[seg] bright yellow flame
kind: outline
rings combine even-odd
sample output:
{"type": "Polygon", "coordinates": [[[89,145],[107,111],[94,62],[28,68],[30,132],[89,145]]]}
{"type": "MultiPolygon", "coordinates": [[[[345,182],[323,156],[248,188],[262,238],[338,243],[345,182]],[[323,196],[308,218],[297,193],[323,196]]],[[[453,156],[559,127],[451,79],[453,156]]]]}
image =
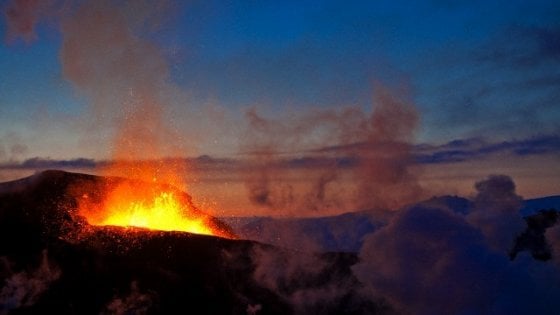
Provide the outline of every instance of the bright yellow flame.
{"type": "Polygon", "coordinates": [[[189,211],[175,197],[171,192],[162,192],[159,196],[155,196],[151,202],[142,201],[133,201],[113,202],[108,205],[110,214],[97,225],[132,226],[158,230],[173,231],[183,231],[200,234],[214,235],[212,229],[208,227],[203,218],[190,218],[185,215],[189,211]]]}

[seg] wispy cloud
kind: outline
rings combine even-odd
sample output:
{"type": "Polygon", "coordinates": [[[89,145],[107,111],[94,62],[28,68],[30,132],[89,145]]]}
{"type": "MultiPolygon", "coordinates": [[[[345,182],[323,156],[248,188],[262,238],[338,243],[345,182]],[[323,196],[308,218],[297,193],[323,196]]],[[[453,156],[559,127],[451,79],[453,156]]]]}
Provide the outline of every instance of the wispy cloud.
{"type": "MultiPolygon", "coordinates": [[[[482,138],[457,139],[440,145],[428,144],[418,144],[413,147],[412,159],[421,164],[455,163],[481,159],[494,155],[500,154],[508,156],[526,156],[556,154],[560,154],[560,136],[553,134],[537,136],[531,138],[498,142],[492,142],[482,138]]],[[[298,169],[313,169],[325,167],[350,168],[355,167],[359,162],[358,158],[344,154],[350,150],[366,147],[368,143],[351,143],[353,144],[329,146],[305,152],[295,157],[286,157],[280,153],[271,163],[272,167],[298,169]]],[[[89,158],[57,159],[35,157],[20,161],[8,161],[0,164],[0,169],[88,169],[110,165],[113,161],[97,160],[89,158]]],[[[251,163],[241,158],[218,158],[207,155],[203,155],[193,158],[171,158],[162,160],[172,163],[183,162],[196,169],[221,168],[237,168],[244,169],[251,168],[251,163]]],[[[387,145],[379,145],[379,149],[387,149],[387,145]]],[[[399,143],[392,143],[391,146],[399,146],[399,143]]],[[[368,148],[375,151],[377,148],[368,148]]]]}
{"type": "Polygon", "coordinates": [[[551,154],[560,154],[560,136],[556,135],[544,135],[526,139],[505,141],[492,143],[480,138],[474,138],[452,141],[442,145],[437,146],[429,145],[420,145],[416,146],[415,155],[417,162],[424,164],[431,164],[460,162],[487,157],[496,154],[503,154],[517,156],[521,156],[551,154]]]}
{"type": "Polygon", "coordinates": [[[86,158],[66,159],[55,159],[35,157],[34,158],[30,158],[20,162],[8,162],[0,164],[0,169],[65,169],[88,168],[93,168],[100,164],[93,159],[86,158]]]}

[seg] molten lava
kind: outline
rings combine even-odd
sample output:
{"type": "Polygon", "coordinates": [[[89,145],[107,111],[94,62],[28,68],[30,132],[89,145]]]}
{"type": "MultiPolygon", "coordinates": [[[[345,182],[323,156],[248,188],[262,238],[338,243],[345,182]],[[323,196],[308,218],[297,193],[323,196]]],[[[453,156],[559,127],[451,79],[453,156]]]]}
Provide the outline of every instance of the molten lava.
{"type": "Polygon", "coordinates": [[[110,205],[110,214],[98,225],[130,226],[169,231],[183,231],[201,234],[214,235],[212,229],[206,225],[203,219],[188,218],[189,209],[181,205],[171,192],[163,192],[151,200],[124,201],[124,202],[117,201],[110,205]]]}
{"type": "Polygon", "coordinates": [[[199,234],[212,235],[229,238],[235,238],[234,234],[224,225],[214,218],[196,208],[193,204],[189,196],[170,186],[150,184],[144,182],[123,180],[117,183],[105,186],[101,191],[94,194],[84,194],[79,201],[79,214],[85,217],[91,225],[108,226],[137,227],[154,230],[173,231],[181,231],[199,234]]]}

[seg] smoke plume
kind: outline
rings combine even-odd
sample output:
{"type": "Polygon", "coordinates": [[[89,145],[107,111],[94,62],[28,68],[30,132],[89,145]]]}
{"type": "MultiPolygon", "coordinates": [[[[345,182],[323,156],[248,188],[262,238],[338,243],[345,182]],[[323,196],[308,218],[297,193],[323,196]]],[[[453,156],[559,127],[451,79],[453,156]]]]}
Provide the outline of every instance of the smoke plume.
{"type": "MultiPolygon", "coordinates": [[[[168,66],[159,48],[147,39],[145,25],[158,12],[157,7],[151,11],[150,7],[134,6],[132,2],[117,3],[110,1],[87,1],[77,8],[75,12],[62,21],[63,44],[60,54],[64,76],[91,99],[97,123],[104,123],[104,117],[109,117],[109,123],[116,123],[117,128],[113,143],[113,159],[121,162],[160,159],[165,154],[179,153],[180,149],[176,147],[178,137],[165,121],[166,107],[162,94],[169,90],[168,81],[168,66]]],[[[126,176],[152,180],[161,176],[160,172],[168,170],[165,175],[182,173],[172,166],[164,168],[157,164],[150,168],[142,167],[132,164],[122,163],[116,168],[126,176]]]]}
{"type": "Polygon", "coordinates": [[[348,107],[337,110],[317,110],[275,119],[265,119],[254,108],[246,112],[249,127],[241,151],[251,154],[251,163],[256,169],[246,180],[249,199],[258,205],[277,210],[289,208],[298,208],[308,210],[323,210],[337,208],[346,210],[365,209],[392,209],[417,200],[423,193],[411,168],[414,164],[411,155],[411,145],[418,120],[418,115],[412,103],[400,94],[380,85],[375,89],[372,112],[368,114],[356,107],[348,107]],[[308,184],[290,182],[290,171],[297,169],[304,174],[308,184]],[[296,161],[291,164],[287,161],[296,161]]]}
{"type": "MultiPolygon", "coordinates": [[[[177,156],[183,153],[176,130],[166,121],[166,105],[163,94],[173,89],[168,80],[168,65],[159,47],[149,39],[151,34],[156,31],[169,7],[166,1],[160,1],[156,4],[149,1],[110,1],[106,0],[66,1],[54,1],[14,0],[7,6],[8,39],[20,37],[27,41],[36,38],[35,25],[43,18],[51,16],[57,20],[62,36],[62,46],[60,52],[63,76],[76,87],[78,91],[90,100],[91,110],[84,122],[85,136],[90,142],[93,137],[112,137],[112,159],[118,161],[108,172],[150,180],[182,173],[184,165],[180,163],[164,166],[154,162],[152,166],[134,164],[129,162],[143,160],[154,161],[166,156],[177,156]],[[114,131],[111,135],[105,130],[114,131]]],[[[173,184],[181,184],[179,178],[173,184]]]]}
{"type": "Polygon", "coordinates": [[[500,176],[490,176],[485,180],[476,183],[475,186],[478,192],[474,200],[474,207],[471,212],[466,218],[472,225],[477,227],[481,230],[491,247],[502,252],[508,252],[512,249],[514,242],[518,235],[524,231],[526,224],[519,211],[522,205],[523,199],[515,193],[515,184],[511,178],[502,175],[500,176]]]}

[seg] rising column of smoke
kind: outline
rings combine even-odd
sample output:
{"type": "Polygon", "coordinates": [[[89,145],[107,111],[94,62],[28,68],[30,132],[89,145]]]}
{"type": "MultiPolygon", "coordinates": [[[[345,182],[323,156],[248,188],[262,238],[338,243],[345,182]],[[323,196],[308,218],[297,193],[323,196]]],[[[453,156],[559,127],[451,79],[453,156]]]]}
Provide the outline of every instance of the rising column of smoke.
{"type": "Polygon", "coordinates": [[[278,165],[273,165],[275,162],[276,155],[281,148],[282,140],[276,137],[269,137],[259,139],[253,136],[261,134],[267,135],[276,134],[286,134],[286,128],[280,124],[270,121],[268,121],[259,115],[254,108],[247,111],[245,115],[249,125],[250,130],[247,139],[251,139],[252,143],[246,144],[246,149],[250,150],[253,157],[250,170],[245,181],[249,200],[255,204],[273,208],[283,207],[293,203],[292,187],[289,185],[278,186],[273,183],[274,179],[279,173],[278,165]]]}
{"type": "MultiPolygon", "coordinates": [[[[64,76],[77,87],[91,98],[93,106],[99,116],[108,115],[114,119],[117,127],[113,150],[113,158],[118,161],[157,160],[168,151],[178,138],[171,136],[172,130],[165,122],[164,118],[166,105],[162,100],[162,93],[168,89],[168,66],[159,48],[148,40],[142,37],[144,23],[151,17],[152,7],[147,6],[143,8],[143,12],[138,12],[138,7],[130,5],[126,0],[121,4],[103,0],[99,1],[87,1],[62,22],[63,44],[60,52],[64,76]],[[133,12],[128,11],[132,6],[133,12]]],[[[127,167],[117,165],[119,170],[129,170],[125,175],[150,180],[160,177],[159,172],[167,170],[157,165],[151,167],[139,166],[133,163],[127,167]]],[[[165,177],[180,173],[172,167],[165,177]]]]}
{"type": "MultiPolygon", "coordinates": [[[[119,161],[157,160],[165,155],[180,154],[182,149],[178,143],[179,137],[165,121],[166,105],[162,95],[171,88],[168,79],[168,65],[159,48],[148,39],[150,32],[156,27],[169,8],[166,1],[153,2],[145,0],[131,1],[90,0],[82,1],[56,1],[12,0],[7,7],[8,38],[21,37],[29,41],[35,38],[35,25],[45,16],[55,16],[59,21],[63,41],[60,53],[63,76],[91,101],[91,112],[84,127],[88,131],[88,137],[97,134],[108,134],[107,130],[115,129],[111,159],[119,161]]],[[[160,177],[173,178],[174,174],[182,173],[181,165],[141,165],[133,163],[117,163],[115,171],[123,175],[150,180],[160,177]]]]}
{"type": "Polygon", "coordinates": [[[374,108],[370,117],[366,120],[362,130],[356,130],[364,134],[360,137],[365,139],[364,144],[350,149],[351,156],[357,159],[358,165],[355,169],[355,177],[357,181],[357,207],[362,209],[377,208],[395,209],[401,206],[418,200],[422,191],[410,169],[414,162],[411,155],[411,145],[418,122],[418,114],[412,103],[403,98],[402,93],[398,96],[396,91],[391,91],[383,86],[378,86],[374,95],[374,108]]]}

